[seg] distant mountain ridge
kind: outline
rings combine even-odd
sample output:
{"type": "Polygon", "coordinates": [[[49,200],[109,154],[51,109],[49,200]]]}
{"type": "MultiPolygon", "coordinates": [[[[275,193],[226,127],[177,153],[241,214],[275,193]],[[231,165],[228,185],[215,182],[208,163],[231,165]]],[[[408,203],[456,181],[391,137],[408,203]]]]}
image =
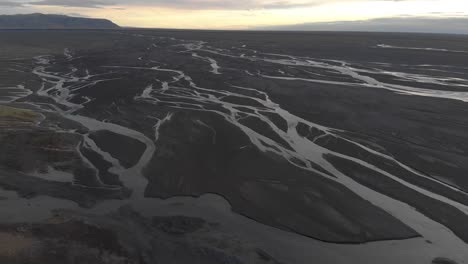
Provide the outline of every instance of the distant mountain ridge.
{"type": "Polygon", "coordinates": [[[100,19],[76,17],[61,15],[38,14],[14,15],[0,15],[0,29],[118,29],[120,27],[111,21],[106,19],[100,19]]]}
{"type": "Polygon", "coordinates": [[[394,17],[392,18],[382,18],[366,20],[352,21],[318,22],[307,23],[292,25],[285,25],[261,27],[252,29],[259,30],[269,30],[292,31],[352,31],[375,32],[397,32],[438,33],[461,34],[468,34],[468,17],[451,17],[447,18],[427,17],[394,17]]]}

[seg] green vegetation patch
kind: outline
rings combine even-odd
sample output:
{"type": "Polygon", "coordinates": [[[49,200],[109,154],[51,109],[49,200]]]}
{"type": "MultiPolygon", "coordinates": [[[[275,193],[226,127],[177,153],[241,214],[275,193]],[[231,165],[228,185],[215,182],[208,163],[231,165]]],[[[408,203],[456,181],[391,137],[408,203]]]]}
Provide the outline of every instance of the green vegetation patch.
{"type": "Polygon", "coordinates": [[[28,122],[32,122],[39,118],[39,114],[33,111],[29,110],[10,107],[0,105],[0,120],[11,120],[28,122]]]}

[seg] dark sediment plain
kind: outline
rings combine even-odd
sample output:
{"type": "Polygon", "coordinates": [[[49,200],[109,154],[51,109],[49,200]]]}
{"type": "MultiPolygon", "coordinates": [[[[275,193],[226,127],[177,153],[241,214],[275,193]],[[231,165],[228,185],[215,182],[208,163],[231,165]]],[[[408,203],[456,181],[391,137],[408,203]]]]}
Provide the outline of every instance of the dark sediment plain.
{"type": "Polygon", "coordinates": [[[338,33],[211,32],[192,31],[1,31],[0,43],[0,263],[418,263],[468,263],[468,36],[338,33]]]}

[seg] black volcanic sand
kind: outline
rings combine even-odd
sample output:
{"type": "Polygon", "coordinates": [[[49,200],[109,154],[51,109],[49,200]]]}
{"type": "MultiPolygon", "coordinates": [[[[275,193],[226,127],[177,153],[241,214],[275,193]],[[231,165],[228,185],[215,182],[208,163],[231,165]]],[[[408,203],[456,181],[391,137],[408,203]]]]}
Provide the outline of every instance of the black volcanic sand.
{"type": "Polygon", "coordinates": [[[206,118],[216,131],[216,138],[214,142],[206,128],[195,123],[196,117],[181,114],[175,116],[172,121],[163,127],[158,150],[146,171],[151,183],[146,190],[146,195],[166,198],[176,195],[200,195],[204,193],[218,193],[226,197],[237,212],[269,224],[325,240],[345,242],[354,241],[369,241],[382,239],[386,237],[394,239],[416,236],[418,234],[406,227],[384,212],[376,209],[370,204],[333,182],[300,170],[276,157],[261,153],[253,147],[241,148],[249,144],[246,138],[233,127],[224,125],[219,118],[206,118]],[[327,197],[326,201],[320,197],[327,197]],[[250,204],[246,208],[243,204],[250,204]]]}
{"type": "Polygon", "coordinates": [[[103,131],[98,131],[90,135],[90,139],[91,137],[101,149],[109,153],[116,158],[127,168],[134,166],[136,164],[146,148],[144,144],[136,140],[116,134],[111,132],[103,131]]]}
{"type": "MultiPolygon", "coordinates": [[[[392,75],[365,73],[370,69],[467,79],[468,53],[376,48],[380,44],[407,47],[440,48],[467,52],[468,37],[415,34],[343,33],[304,33],[122,30],[115,31],[1,31],[0,46],[0,87],[22,85],[36,93],[41,86],[40,80],[30,72],[39,64],[31,57],[51,54],[52,62],[47,70],[66,76],[75,68],[75,76],[85,76],[88,72],[104,80],[78,89],[69,101],[76,104],[87,103],[73,113],[125,127],[142,133],[155,142],[155,152],[143,172],[148,181],[144,196],[165,199],[178,196],[200,196],[207,193],[217,194],[227,199],[235,212],[265,224],[326,242],[353,243],[414,238],[421,235],[403,222],[335,181],[320,174],[336,177],[319,164],[312,165],[318,172],[302,169],[308,165],[300,159],[287,160],[274,152],[283,148],[290,152],[295,150],[256,114],[262,114],[281,131],[287,132],[290,124],[278,113],[270,112],[257,100],[266,101],[266,95],[283,109],[310,122],[336,129],[335,136],[324,136],[323,132],[302,122],[296,129],[299,136],[315,142],[319,146],[357,159],[380,168],[411,184],[466,205],[468,186],[468,110],[466,102],[447,99],[403,94],[364,85],[358,80],[334,70],[306,67],[300,64],[281,65],[268,60],[289,58],[272,54],[303,56],[340,67],[342,61],[350,62],[362,74],[390,84],[412,85],[429,90],[452,91],[468,91],[467,87],[404,81],[392,75]],[[229,113],[222,104],[236,105],[238,123],[272,141],[268,146],[275,151],[263,152],[252,143],[248,133],[221,115],[229,113]],[[188,50],[183,44],[204,40],[211,50],[188,50]],[[220,74],[213,74],[209,61],[195,57],[192,53],[217,60],[220,74]],[[323,83],[274,79],[261,76],[288,77],[319,80],[323,83]],[[391,161],[349,142],[355,142],[396,159],[391,161]],[[163,93],[163,82],[187,90],[163,93]],[[151,67],[182,71],[191,78],[174,80],[178,73],[151,67]],[[142,98],[143,90],[153,84],[152,98],[142,98]],[[72,60],[63,55],[65,47],[73,52],[72,60]],[[439,65],[427,70],[422,65],[439,65]],[[158,125],[170,113],[171,119],[158,125]],[[403,168],[398,162],[403,163],[413,171],[403,168]],[[240,53],[251,59],[239,59],[240,53]],[[227,95],[226,91],[245,96],[227,95]],[[451,187],[462,190],[455,193],[451,187]]],[[[57,109],[67,110],[51,99],[34,94],[17,101],[39,103],[52,112],[40,126],[26,130],[15,127],[0,136],[0,186],[15,191],[26,197],[45,195],[73,201],[84,207],[93,207],[96,202],[108,199],[127,199],[132,191],[123,186],[123,180],[109,170],[112,165],[101,155],[83,145],[83,136],[88,134],[100,149],[119,161],[125,169],[135,166],[147,148],[142,142],[109,130],[89,131],[79,124],[57,114],[57,109]],[[57,170],[74,174],[76,184],[51,182],[26,174],[52,165],[57,170]],[[71,149],[65,155],[39,150],[46,145],[71,149]],[[96,168],[87,165],[80,153],[96,168]],[[104,190],[103,184],[118,188],[104,190]]],[[[152,250],[165,256],[185,250],[193,254],[172,263],[183,263],[193,257],[200,263],[239,263],[235,258],[216,251],[200,255],[205,249],[192,248],[176,239],[184,232],[198,232],[204,220],[174,217],[166,219],[144,219],[135,212],[108,216],[89,216],[90,222],[111,223],[101,242],[98,238],[73,238],[66,247],[81,252],[94,261],[96,250],[106,250],[114,258],[124,261],[111,263],[135,263],[139,257],[153,262],[152,250]],[[168,252],[143,244],[162,234],[177,240],[168,252]],[[140,241],[126,227],[123,232],[118,229],[129,222],[146,237],[140,241]],[[137,240],[148,255],[136,255],[136,250],[116,245],[129,245],[137,240]],[[79,249],[76,243],[86,245],[79,249]],[[113,247],[102,249],[102,245],[113,247]]],[[[364,166],[330,154],[325,157],[338,170],[358,183],[410,206],[427,217],[445,226],[464,241],[468,241],[467,216],[455,207],[420,193],[364,166]]],[[[78,220],[55,226],[39,224],[35,228],[60,235],[64,228],[94,230],[78,220]]],[[[55,248],[57,237],[28,233],[31,238],[48,240],[55,248]]],[[[432,263],[452,263],[450,259],[438,258],[432,263]]],[[[45,261],[51,257],[42,252],[45,261]]]]}
{"type": "MultiPolygon", "coordinates": [[[[169,263],[186,263],[215,264],[220,263],[241,264],[240,259],[220,245],[225,241],[213,237],[211,241],[203,241],[204,237],[213,227],[200,218],[176,217],[158,217],[153,220],[144,218],[129,207],[123,207],[116,212],[103,216],[88,215],[84,216],[72,211],[57,211],[54,216],[43,223],[34,223],[4,224],[0,225],[0,241],[3,245],[7,240],[10,244],[1,249],[11,253],[0,256],[2,263],[60,264],[64,263],[87,264],[93,263],[116,264],[169,263]],[[212,246],[218,242],[219,246],[212,246]]],[[[279,263],[259,249],[254,252],[257,263],[279,263]]],[[[240,247],[238,254],[242,253],[240,247]]]]}

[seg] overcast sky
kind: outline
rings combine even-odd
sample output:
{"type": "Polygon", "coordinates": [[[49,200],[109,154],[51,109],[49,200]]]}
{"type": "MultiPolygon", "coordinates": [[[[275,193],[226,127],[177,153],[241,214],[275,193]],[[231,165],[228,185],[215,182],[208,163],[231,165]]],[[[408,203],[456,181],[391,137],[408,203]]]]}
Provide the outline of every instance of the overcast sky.
{"type": "Polygon", "coordinates": [[[0,14],[10,14],[39,12],[45,13],[68,14],[78,16],[108,18],[122,26],[146,27],[184,28],[239,29],[302,24],[317,22],[350,21],[373,19],[377,18],[422,17],[449,18],[468,18],[468,0],[224,0],[83,0],[0,0],[0,14]]]}

